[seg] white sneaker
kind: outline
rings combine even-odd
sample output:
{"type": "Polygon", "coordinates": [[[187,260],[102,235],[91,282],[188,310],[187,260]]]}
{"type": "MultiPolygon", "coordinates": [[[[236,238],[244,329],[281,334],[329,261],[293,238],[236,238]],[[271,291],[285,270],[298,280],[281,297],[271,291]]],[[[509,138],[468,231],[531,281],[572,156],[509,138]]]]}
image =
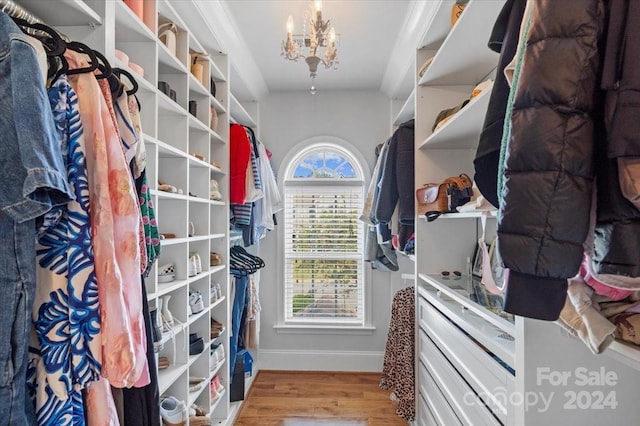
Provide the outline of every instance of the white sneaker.
{"type": "Polygon", "coordinates": [[[192,314],[197,314],[203,311],[204,309],[204,303],[202,297],[202,295],[200,291],[193,291],[195,292],[190,292],[189,299],[189,305],[192,314]]]}
{"type": "Polygon", "coordinates": [[[160,411],[164,426],[183,426],[186,424],[188,417],[188,411],[185,403],[172,396],[163,399],[160,405],[160,411]]]}
{"type": "Polygon", "coordinates": [[[191,254],[189,258],[188,273],[189,278],[198,274],[197,265],[197,260],[195,254],[191,254]]]}
{"type": "Polygon", "coordinates": [[[200,253],[195,253],[196,263],[196,269],[198,274],[201,273],[202,273],[202,265],[201,258],[199,254],[200,253]]]}
{"type": "Polygon", "coordinates": [[[166,283],[171,282],[175,280],[175,266],[171,263],[163,265],[158,268],[158,276],[157,281],[160,283],[166,283]]]}
{"type": "Polygon", "coordinates": [[[222,298],[221,286],[220,283],[216,283],[215,286],[216,296],[218,300],[222,298]]]}
{"type": "Polygon", "coordinates": [[[218,201],[222,199],[221,192],[220,194],[218,182],[214,179],[213,179],[211,180],[210,181],[210,199],[212,200],[216,200],[218,201]]]}

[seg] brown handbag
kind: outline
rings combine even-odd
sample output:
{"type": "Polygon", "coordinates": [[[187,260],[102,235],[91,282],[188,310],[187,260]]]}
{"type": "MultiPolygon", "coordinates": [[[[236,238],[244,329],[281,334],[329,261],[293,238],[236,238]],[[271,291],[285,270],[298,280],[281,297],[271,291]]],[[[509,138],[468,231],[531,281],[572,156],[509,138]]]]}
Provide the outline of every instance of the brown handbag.
{"type": "Polygon", "coordinates": [[[428,221],[433,221],[443,213],[451,212],[455,212],[457,207],[465,204],[471,200],[472,194],[472,182],[468,175],[464,174],[454,177],[450,177],[446,179],[441,183],[429,183],[416,190],[416,197],[418,204],[418,214],[425,214],[428,221]]]}

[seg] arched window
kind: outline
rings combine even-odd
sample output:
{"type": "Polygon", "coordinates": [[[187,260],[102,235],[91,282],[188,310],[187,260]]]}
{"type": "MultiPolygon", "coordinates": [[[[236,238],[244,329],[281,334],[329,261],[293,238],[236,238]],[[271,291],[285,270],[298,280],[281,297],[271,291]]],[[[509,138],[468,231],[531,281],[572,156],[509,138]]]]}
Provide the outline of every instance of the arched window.
{"type": "Polygon", "coordinates": [[[363,225],[358,219],[363,207],[364,193],[364,174],[361,166],[352,153],[339,145],[328,143],[318,143],[310,146],[297,155],[289,162],[284,178],[285,210],[284,238],[285,304],[285,322],[290,323],[342,324],[347,325],[364,324],[364,306],[363,225]]]}

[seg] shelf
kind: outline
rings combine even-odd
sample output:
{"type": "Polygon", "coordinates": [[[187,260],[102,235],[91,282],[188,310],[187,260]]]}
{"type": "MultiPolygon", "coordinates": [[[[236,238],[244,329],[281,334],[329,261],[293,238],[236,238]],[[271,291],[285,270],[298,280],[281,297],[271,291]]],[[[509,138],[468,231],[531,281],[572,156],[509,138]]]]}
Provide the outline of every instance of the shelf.
{"type": "Polygon", "coordinates": [[[160,297],[182,287],[186,286],[188,284],[188,280],[176,280],[166,283],[158,283],[157,286],[158,288],[156,293],[158,297],[160,297]]]}
{"type": "Polygon", "coordinates": [[[210,200],[210,204],[212,205],[219,206],[224,206],[227,204],[223,201],[210,200]]]}
{"type": "Polygon", "coordinates": [[[212,142],[223,144],[227,142],[218,134],[218,133],[213,130],[210,130],[211,138],[212,138],[212,142]]]}
{"type": "Polygon", "coordinates": [[[195,403],[205,389],[209,389],[209,386],[210,382],[213,378],[217,374],[224,363],[219,363],[221,364],[217,365],[213,372],[209,375],[206,381],[206,384],[202,388],[197,391],[189,393],[189,406],[190,406],[195,403]]]}
{"type": "Polygon", "coordinates": [[[456,1],[457,0],[440,0],[433,6],[434,11],[430,18],[431,18],[426,26],[427,29],[423,38],[419,44],[419,48],[436,48],[440,46],[451,30],[451,10],[456,1]]]}
{"type": "Polygon", "coordinates": [[[115,39],[116,43],[127,42],[150,42],[155,43],[156,39],[156,35],[138,18],[124,2],[120,1],[115,1],[115,21],[116,25],[115,32],[115,39]]]}
{"type": "Polygon", "coordinates": [[[220,239],[225,237],[227,235],[223,233],[219,233],[221,234],[213,234],[209,235],[209,239],[220,239]]]}
{"type": "Polygon", "coordinates": [[[187,238],[168,238],[164,239],[160,239],[161,246],[167,246],[180,244],[185,243],[186,243],[190,240],[187,238]]]}
{"type": "Polygon", "coordinates": [[[217,272],[224,270],[226,267],[227,266],[223,264],[221,265],[211,266],[209,271],[211,275],[212,275],[217,272]]]}
{"type": "Polygon", "coordinates": [[[218,405],[224,398],[227,391],[225,387],[222,392],[215,401],[212,405],[210,411],[207,416],[207,417],[211,418],[211,417],[213,414],[218,405]]]}
{"type": "Polygon", "coordinates": [[[158,62],[159,74],[190,74],[186,67],[177,57],[173,55],[165,45],[158,39],[156,39],[158,47],[158,62]]]}
{"type": "Polygon", "coordinates": [[[406,258],[407,258],[412,261],[415,262],[416,258],[415,254],[406,254],[405,252],[398,250],[397,249],[396,253],[406,258]]]}
{"type": "MultiPolygon", "coordinates": [[[[116,67],[123,69],[130,73],[135,79],[139,87],[139,92],[144,92],[150,95],[156,95],[156,89],[151,82],[148,81],[145,77],[141,76],[130,68],[117,58],[114,57],[111,61],[111,64],[116,67]]],[[[126,82],[126,76],[125,79],[126,82]]]]}
{"type": "Polygon", "coordinates": [[[491,87],[484,90],[472,100],[446,123],[424,141],[420,144],[420,149],[475,149],[482,129],[489,102],[491,91],[491,87]]]}
{"type": "Polygon", "coordinates": [[[194,314],[189,316],[187,324],[190,325],[194,323],[194,322],[208,314],[210,312],[211,306],[209,305],[204,308],[203,311],[199,312],[198,314],[194,314]]]}
{"type": "Polygon", "coordinates": [[[215,82],[224,82],[227,80],[226,79],[223,73],[215,62],[210,58],[211,77],[214,79],[215,82]]]}
{"type": "Polygon", "coordinates": [[[206,97],[210,96],[209,92],[206,88],[193,74],[194,73],[189,72],[189,91],[206,97]]]}
{"type": "Polygon", "coordinates": [[[616,340],[603,352],[608,356],[640,372],[640,347],[620,340],[616,340]]]}
{"type": "Polygon", "coordinates": [[[157,90],[158,100],[158,110],[159,115],[171,114],[181,116],[185,116],[189,113],[180,105],[174,101],[162,92],[157,90]]]}
{"type": "Polygon", "coordinates": [[[189,121],[188,119],[189,128],[198,131],[205,133],[210,133],[210,128],[204,123],[201,120],[189,113],[189,121]]]}
{"type": "Polygon", "coordinates": [[[155,195],[159,197],[157,198],[163,199],[161,198],[187,201],[189,197],[185,195],[181,194],[176,194],[163,191],[155,190],[151,190],[151,195],[155,195]]]}
{"type": "Polygon", "coordinates": [[[230,94],[230,104],[231,116],[233,120],[240,124],[250,127],[258,127],[254,120],[245,109],[238,101],[233,94],[230,94]]]}
{"type": "Polygon", "coordinates": [[[210,96],[211,107],[212,105],[220,115],[226,113],[226,110],[219,100],[213,96],[210,96]]]}
{"type": "MultiPolygon", "coordinates": [[[[479,304],[469,298],[470,294],[473,290],[468,288],[467,276],[458,280],[452,279],[445,280],[438,274],[421,274],[417,275],[424,282],[438,290],[460,305],[461,305],[485,320],[512,336],[515,336],[515,323],[498,315],[490,311],[486,307],[479,304]]],[[[481,283],[475,282],[472,284],[483,288],[481,283]]],[[[513,317],[508,314],[504,314],[511,318],[513,317]]]]}
{"type": "Polygon", "coordinates": [[[469,311],[460,308],[460,305],[452,301],[448,301],[446,296],[442,297],[419,287],[418,293],[444,314],[452,322],[478,341],[499,358],[508,364],[511,368],[515,369],[515,340],[506,339],[498,336],[503,334],[504,330],[489,323],[482,318],[469,311]]]}
{"type": "Polygon", "coordinates": [[[498,54],[490,50],[487,45],[495,21],[504,3],[504,0],[470,0],[459,19],[442,44],[429,67],[419,81],[418,85],[475,85],[488,75],[497,65],[498,54]]]}
{"type": "Polygon", "coordinates": [[[171,385],[184,373],[185,373],[188,367],[188,364],[180,364],[171,366],[166,369],[158,371],[158,384],[160,396],[161,395],[166,392],[171,385]]]}
{"type": "MultiPolygon", "coordinates": [[[[497,210],[487,211],[487,212],[480,211],[457,213],[446,213],[439,216],[437,220],[446,219],[477,219],[481,218],[484,213],[487,213],[487,217],[493,219],[497,218],[497,210]]],[[[426,221],[426,215],[420,215],[419,218],[426,221]]]]}
{"type": "MultiPolygon", "coordinates": [[[[153,144],[154,142],[157,146],[159,158],[187,158],[188,154],[177,148],[167,143],[154,138],[153,144]]],[[[147,140],[145,136],[145,141],[147,140]]]]}
{"type": "Polygon", "coordinates": [[[189,242],[192,242],[205,241],[210,239],[210,236],[206,235],[204,236],[198,236],[190,237],[188,238],[189,242]]]}
{"type": "Polygon", "coordinates": [[[403,105],[393,121],[393,126],[398,126],[403,123],[415,117],[415,102],[416,90],[415,87],[403,105]]]}
{"type": "Polygon", "coordinates": [[[211,310],[212,310],[219,305],[225,300],[226,296],[222,296],[221,298],[217,300],[213,303],[211,305],[211,310]]]}
{"type": "Polygon", "coordinates": [[[210,165],[211,167],[211,172],[215,174],[222,175],[226,175],[226,172],[221,169],[218,168],[212,165],[210,165]]]}
{"type": "Polygon", "coordinates": [[[201,168],[212,169],[210,170],[216,169],[216,168],[207,162],[190,155],[189,160],[192,166],[201,168]]]}
{"type": "Polygon", "coordinates": [[[50,26],[70,26],[93,25],[102,25],[102,19],[85,1],[79,0],[57,0],[54,8],[49,1],[37,0],[20,0],[15,3],[17,3],[43,20],[50,26]]]}

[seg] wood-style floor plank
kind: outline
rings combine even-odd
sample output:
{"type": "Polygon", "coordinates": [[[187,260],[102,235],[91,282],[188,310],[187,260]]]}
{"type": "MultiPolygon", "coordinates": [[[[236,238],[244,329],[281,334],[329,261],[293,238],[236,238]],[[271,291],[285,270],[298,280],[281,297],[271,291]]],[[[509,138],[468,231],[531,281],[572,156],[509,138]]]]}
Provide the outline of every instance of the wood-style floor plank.
{"type": "Polygon", "coordinates": [[[380,374],[360,373],[266,371],[261,370],[258,374],[234,426],[406,426],[408,423],[396,415],[394,403],[390,400],[388,391],[379,389],[380,374]]]}

